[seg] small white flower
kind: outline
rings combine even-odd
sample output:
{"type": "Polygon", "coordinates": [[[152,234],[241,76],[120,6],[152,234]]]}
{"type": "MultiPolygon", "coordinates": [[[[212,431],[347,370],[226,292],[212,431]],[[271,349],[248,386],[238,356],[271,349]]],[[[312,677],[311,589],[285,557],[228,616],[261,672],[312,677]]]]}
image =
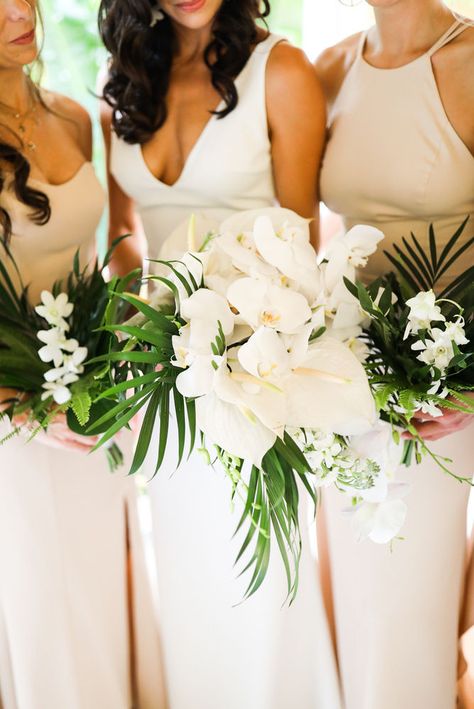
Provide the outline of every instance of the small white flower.
{"type": "Polygon", "coordinates": [[[36,306],[35,311],[51,325],[60,328],[65,331],[69,330],[69,325],[66,320],[72,313],[74,307],[72,303],[68,302],[68,298],[66,293],[60,293],[56,298],[49,292],[44,289],[41,294],[42,305],[36,306]]]}
{"type": "Polygon", "coordinates": [[[423,401],[421,402],[416,402],[416,406],[415,411],[420,411],[425,414],[429,415],[435,418],[442,416],[443,414],[442,410],[438,407],[431,401],[423,401]]]}
{"type": "Polygon", "coordinates": [[[38,351],[39,358],[44,362],[53,362],[56,368],[62,366],[64,359],[64,352],[73,353],[79,346],[78,340],[72,339],[67,339],[64,332],[61,328],[55,327],[48,330],[42,330],[37,333],[38,339],[46,345],[38,351]]]}
{"type": "Polygon", "coordinates": [[[406,504],[403,500],[394,498],[378,503],[362,502],[355,508],[352,521],[352,525],[358,540],[362,541],[367,538],[375,543],[382,544],[388,543],[398,535],[405,522],[408,509],[406,504]]]}
{"type": "Polygon", "coordinates": [[[459,346],[465,345],[469,343],[469,341],[465,335],[464,325],[464,321],[461,317],[457,321],[451,322],[446,322],[445,332],[447,336],[459,346]]]}
{"type": "Polygon", "coordinates": [[[421,330],[430,329],[432,321],[444,321],[445,319],[441,312],[440,308],[436,303],[436,294],[431,290],[426,292],[422,291],[410,299],[406,303],[410,310],[408,317],[408,323],[405,331],[404,340],[411,334],[416,334],[421,330]]]}
{"type": "Polygon", "coordinates": [[[52,397],[58,405],[62,405],[66,403],[70,400],[72,395],[68,387],[64,384],[62,380],[59,380],[55,382],[48,382],[43,385],[44,392],[41,397],[42,401],[44,401],[52,397]]]}
{"type": "Polygon", "coordinates": [[[46,381],[51,382],[56,381],[63,377],[71,374],[75,376],[82,374],[84,371],[84,367],[82,363],[86,360],[88,353],[87,347],[78,347],[73,353],[72,355],[63,355],[63,363],[61,367],[49,370],[44,374],[46,381]]]}
{"type": "Polygon", "coordinates": [[[454,356],[454,351],[452,342],[446,332],[438,328],[433,328],[430,334],[435,339],[427,339],[424,344],[421,340],[414,343],[411,348],[415,351],[421,351],[417,359],[425,364],[435,367],[443,373],[448,366],[454,356]]]}

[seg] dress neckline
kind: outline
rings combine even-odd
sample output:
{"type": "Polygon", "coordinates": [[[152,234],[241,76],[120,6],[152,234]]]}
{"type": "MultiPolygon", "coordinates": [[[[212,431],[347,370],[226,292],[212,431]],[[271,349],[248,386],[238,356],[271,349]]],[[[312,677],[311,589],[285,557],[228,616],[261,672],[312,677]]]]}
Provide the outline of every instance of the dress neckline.
{"type": "Polygon", "coordinates": [[[33,178],[29,178],[29,183],[36,184],[45,188],[50,189],[57,189],[68,186],[75,182],[83,172],[88,168],[92,168],[92,161],[85,161],[73,175],[71,178],[62,183],[56,184],[48,182],[33,178]]]}
{"type": "MultiPolygon", "coordinates": [[[[225,105],[225,101],[222,99],[214,110],[194,144],[184,162],[183,167],[179,176],[173,183],[169,184],[158,178],[153,173],[145,159],[143,152],[143,146],[137,143],[135,147],[138,153],[139,159],[143,166],[148,177],[152,179],[155,185],[169,190],[177,188],[184,180],[197,155],[205,141],[206,136],[209,132],[213,124],[217,121],[217,117],[216,113],[221,110],[225,105]]],[[[255,46],[249,59],[235,79],[236,87],[240,82],[251,64],[257,50],[265,46],[271,38],[276,37],[270,32],[267,37],[261,42],[255,46]]],[[[280,42],[281,40],[277,37],[280,42]]]]}
{"type": "Polygon", "coordinates": [[[438,39],[430,48],[414,59],[397,67],[377,67],[368,62],[364,56],[365,49],[369,30],[365,31],[362,35],[358,51],[357,59],[366,67],[375,72],[380,72],[393,73],[399,71],[406,70],[423,61],[429,59],[431,64],[431,58],[435,52],[457,36],[467,28],[460,20],[456,20],[438,39]]]}

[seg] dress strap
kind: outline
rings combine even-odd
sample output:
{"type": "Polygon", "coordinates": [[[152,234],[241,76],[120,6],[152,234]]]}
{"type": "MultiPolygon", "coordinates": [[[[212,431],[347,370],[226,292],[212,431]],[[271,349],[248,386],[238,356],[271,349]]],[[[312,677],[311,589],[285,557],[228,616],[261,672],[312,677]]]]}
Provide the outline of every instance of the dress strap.
{"type": "Polygon", "coordinates": [[[433,46],[428,52],[428,56],[432,56],[440,49],[447,44],[453,40],[463,32],[467,29],[468,25],[461,21],[457,20],[451,26],[433,46]]]}
{"type": "Polygon", "coordinates": [[[366,30],[361,33],[358,44],[356,56],[356,59],[360,59],[363,55],[364,50],[369,30],[366,30]]]}

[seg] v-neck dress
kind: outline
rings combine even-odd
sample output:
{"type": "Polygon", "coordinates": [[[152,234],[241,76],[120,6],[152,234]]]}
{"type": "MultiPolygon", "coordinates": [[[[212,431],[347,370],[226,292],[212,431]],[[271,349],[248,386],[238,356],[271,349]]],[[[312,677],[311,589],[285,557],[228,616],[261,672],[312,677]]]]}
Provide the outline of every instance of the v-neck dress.
{"type": "MultiPolygon", "coordinates": [[[[301,517],[304,541],[298,597],[291,607],[284,606],[287,580],[275,545],[267,578],[255,596],[240,605],[249,577],[237,579],[237,572],[233,565],[242,539],[232,539],[240,512],[240,500],[231,509],[229,483],[222,470],[207,466],[197,452],[175,472],[177,441],[174,425],[169,432],[172,454],[149,487],[152,502],[166,678],[171,709],[341,709],[336,669],[310,539],[315,530],[307,517],[301,517]]],[[[196,211],[203,220],[220,220],[239,210],[271,206],[276,202],[265,98],[265,69],[271,50],[281,40],[272,34],[256,48],[236,82],[240,98],[237,108],[223,120],[212,118],[190,156],[179,181],[171,188],[158,181],[147,171],[139,146],[128,146],[115,139],[112,151],[112,171],[122,188],[134,198],[144,223],[151,255],[155,255],[176,226],[196,211]]],[[[153,455],[143,466],[146,476],[152,478],[155,459],[153,455]]]]}

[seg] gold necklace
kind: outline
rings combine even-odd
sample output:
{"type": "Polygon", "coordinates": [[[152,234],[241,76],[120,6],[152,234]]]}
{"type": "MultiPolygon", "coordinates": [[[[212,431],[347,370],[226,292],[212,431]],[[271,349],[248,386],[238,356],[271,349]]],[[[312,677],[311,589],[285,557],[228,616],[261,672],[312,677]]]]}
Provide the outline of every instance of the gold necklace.
{"type": "Polygon", "coordinates": [[[33,121],[33,126],[38,125],[38,119],[34,117],[37,111],[38,103],[37,91],[30,89],[31,93],[32,103],[30,107],[27,111],[22,113],[16,110],[12,107],[0,101],[0,112],[9,115],[17,121],[18,123],[17,129],[21,136],[24,147],[28,150],[35,151],[37,147],[33,140],[27,137],[27,121],[31,116],[33,121]]]}

